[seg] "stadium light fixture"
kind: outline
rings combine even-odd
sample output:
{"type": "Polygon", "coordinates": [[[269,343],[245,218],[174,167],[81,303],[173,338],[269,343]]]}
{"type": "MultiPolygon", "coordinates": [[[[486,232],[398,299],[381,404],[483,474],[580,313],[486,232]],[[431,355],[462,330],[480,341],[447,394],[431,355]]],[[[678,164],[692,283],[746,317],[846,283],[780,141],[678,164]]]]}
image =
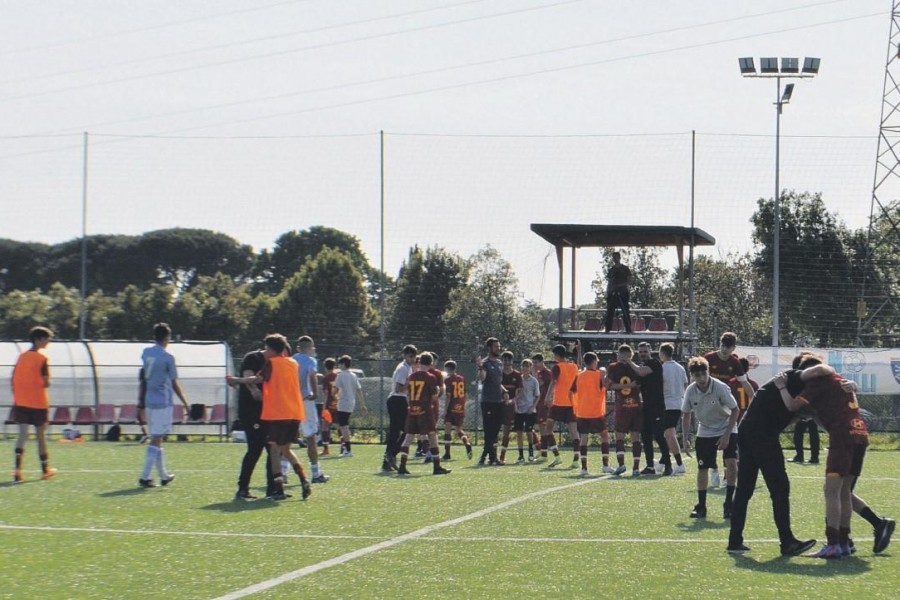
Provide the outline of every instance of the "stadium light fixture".
{"type": "Polygon", "coordinates": [[[772,335],[772,348],[779,347],[780,293],[780,119],[784,105],[790,102],[794,88],[794,83],[786,84],[782,92],[781,79],[810,78],[817,76],[821,62],[819,58],[805,57],[801,71],[799,67],[799,59],[791,57],[782,57],[779,64],[779,57],[760,57],[760,69],[758,73],[754,67],[753,58],[739,58],[740,74],[745,77],[762,78],[774,78],[776,82],[776,95],[775,99],[776,115],[775,180],[775,193],[773,199],[773,287],[772,314],[773,318],[772,335]]]}

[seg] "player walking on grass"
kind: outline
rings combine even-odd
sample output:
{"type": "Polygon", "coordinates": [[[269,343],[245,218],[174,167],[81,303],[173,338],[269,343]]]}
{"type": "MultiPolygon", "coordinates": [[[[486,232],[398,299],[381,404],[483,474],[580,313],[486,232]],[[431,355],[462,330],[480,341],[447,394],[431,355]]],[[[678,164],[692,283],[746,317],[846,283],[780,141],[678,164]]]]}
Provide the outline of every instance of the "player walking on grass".
{"type": "Polygon", "coordinates": [[[524,464],[524,437],[528,436],[528,461],[533,463],[535,459],[534,452],[533,435],[536,415],[536,406],[539,400],[540,390],[539,382],[532,374],[532,360],[524,359],[521,363],[521,386],[518,390],[514,400],[515,406],[514,428],[517,436],[518,454],[517,464],[524,464]]]}
{"type": "Polygon", "coordinates": [[[547,441],[552,435],[552,430],[553,422],[549,420],[549,413],[548,394],[552,378],[552,373],[550,369],[546,367],[542,353],[537,353],[532,356],[533,365],[533,373],[539,383],[540,395],[536,411],[536,419],[537,427],[540,438],[536,440],[535,446],[540,449],[540,459],[546,459],[548,455],[547,441]]]}
{"type": "Polygon", "coordinates": [[[350,369],[352,358],[348,355],[344,355],[339,358],[340,371],[336,377],[334,386],[338,392],[337,415],[337,420],[340,430],[342,451],[340,457],[345,458],[352,457],[350,433],[350,418],[358,404],[364,415],[368,413],[362,388],[357,376],[350,369]]]}
{"type": "Polygon", "coordinates": [[[511,433],[515,422],[517,410],[516,399],[522,388],[522,374],[513,367],[514,354],[510,351],[504,351],[501,355],[501,362],[503,366],[502,383],[504,394],[501,448],[499,462],[505,464],[511,433]]]}
{"type": "Polygon", "coordinates": [[[297,353],[292,357],[298,365],[299,384],[303,399],[304,415],[300,428],[305,439],[312,473],[312,483],[325,483],[331,478],[320,470],[317,440],[319,429],[319,415],[316,401],[318,397],[318,384],[317,361],[315,357],[315,347],[313,339],[309,336],[300,336],[297,341],[297,353]]]}
{"type": "MultiPolygon", "coordinates": [[[[709,469],[716,467],[718,451],[722,451],[727,474],[736,473],[737,447],[737,433],[736,424],[740,410],[727,385],[709,376],[709,366],[705,358],[695,357],[688,362],[688,370],[693,381],[686,389],[682,409],[682,432],[685,448],[690,448],[691,414],[696,416],[698,423],[696,442],[697,462],[697,486],[698,502],[690,514],[690,518],[705,518],[707,514],[706,505],[709,469]]],[[[723,506],[723,517],[727,519],[731,517],[736,480],[727,480],[726,499],[723,506]]]]}
{"type": "Polygon", "coordinates": [[[592,352],[588,352],[583,357],[585,368],[577,375],[575,383],[574,409],[580,442],[581,468],[581,474],[584,478],[589,474],[587,453],[590,434],[601,434],[601,442],[602,472],[607,473],[612,472],[609,462],[610,441],[606,421],[606,390],[603,385],[606,373],[604,369],[598,368],[598,356],[592,352]]]}
{"type": "MultiPolygon", "coordinates": [[[[672,469],[672,474],[684,474],[686,470],[682,460],[681,449],[677,437],[675,428],[681,418],[681,407],[683,403],[684,392],[689,382],[684,368],[673,359],[674,347],[671,343],[662,343],[659,349],[659,357],[663,367],[663,389],[665,408],[664,425],[664,435],[668,444],[670,454],[675,458],[676,464],[672,469]]],[[[663,474],[668,474],[665,470],[663,474]]]]}
{"type": "MultiPolygon", "coordinates": [[[[235,500],[253,500],[257,498],[249,490],[252,473],[259,459],[266,447],[266,433],[260,422],[260,417],[262,410],[262,391],[257,384],[244,384],[239,387],[238,398],[238,417],[244,428],[247,447],[242,463],[238,483],[238,489],[235,496],[235,500]]],[[[240,367],[241,377],[252,377],[258,375],[265,365],[266,360],[264,351],[256,350],[245,354],[240,367]]],[[[274,479],[267,456],[264,462],[267,483],[266,496],[274,494],[274,479]]]]}
{"type": "Polygon", "coordinates": [[[817,543],[815,539],[800,541],[792,533],[790,518],[790,485],[785,468],[785,460],[779,438],[781,432],[791,422],[793,415],[784,404],[802,391],[804,385],[799,370],[786,371],[784,378],[779,380],[774,379],[761,386],[754,396],[738,426],[738,452],[739,456],[737,484],[734,498],[727,553],[740,554],[750,550],[744,543],[743,536],[748,504],[754,493],[759,474],[761,471],[771,499],[773,515],[780,542],[781,554],[787,556],[798,555],[812,548],[817,543]]]}
{"type": "MultiPolygon", "coordinates": [[[[868,442],[868,431],[862,418],[852,382],[845,381],[829,366],[823,364],[819,356],[812,354],[802,354],[799,366],[803,371],[800,378],[806,383],[803,392],[792,400],[784,398],[787,409],[795,411],[808,404],[829,434],[829,448],[826,460],[825,497],[826,519],[826,545],[810,556],[818,558],[838,558],[855,552],[850,536],[850,520],[855,510],[873,526],[875,542],[873,550],[877,555],[889,545],[895,524],[893,520],[879,517],[852,491],[861,472],[868,442]]],[[[775,378],[782,383],[784,378],[775,378]]]]}
{"type": "Polygon", "coordinates": [[[615,430],[617,467],[613,474],[620,475],[626,471],[625,460],[625,435],[630,432],[633,462],[632,476],[640,476],[639,466],[642,449],[641,434],[643,427],[643,412],[639,386],[634,373],[629,364],[632,360],[633,350],[629,345],[625,344],[620,346],[617,352],[617,360],[609,365],[605,384],[606,388],[615,392],[615,430]]]}
{"type": "Polygon", "coordinates": [[[142,352],[143,377],[147,387],[145,396],[146,414],[149,432],[151,438],[146,450],[145,462],[139,480],[139,486],[147,488],[156,486],[150,475],[155,465],[163,486],[167,485],[175,479],[175,475],[167,471],[162,444],[164,437],[171,433],[172,421],[173,392],[180,399],[186,410],[190,409],[188,402],[177,378],[177,371],[174,357],[166,351],[171,337],[171,328],[165,323],[159,323],[154,326],[155,344],[142,352]]]}
{"type": "Polygon", "coordinates": [[[581,358],[581,346],[576,340],[577,362],[569,362],[565,345],[557,344],[552,350],[556,363],[551,370],[552,379],[547,396],[552,402],[548,417],[549,426],[547,428],[549,434],[546,439],[546,444],[553,453],[555,458],[548,464],[549,469],[560,464],[559,451],[553,432],[558,421],[567,425],[574,451],[573,460],[573,468],[578,466],[580,459],[580,442],[574,410],[573,386],[578,373],[577,363],[581,358]]]}
{"type": "Polygon", "coordinates": [[[330,455],[331,432],[331,424],[337,419],[337,397],[334,388],[334,382],[337,376],[336,363],[335,359],[328,357],[323,362],[325,372],[321,382],[322,390],[325,402],[320,420],[320,427],[323,449],[322,456],[326,456],[330,455]]]}
{"type": "Polygon", "coordinates": [[[497,338],[491,337],[484,342],[488,357],[482,358],[479,354],[476,358],[476,366],[479,379],[481,383],[480,401],[484,431],[484,447],[478,465],[484,465],[486,460],[492,465],[500,465],[497,454],[498,435],[502,424],[503,404],[508,398],[505,390],[502,385],[503,366],[500,357],[500,343],[497,338]]]}
{"type": "Polygon", "coordinates": [[[46,480],[54,476],[58,470],[49,466],[49,457],[46,439],[46,430],[48,426],[49,398],[47,390],[50,386],[50,373],[48,360],[45,351],[53,336],[52,331],[46,327],[37,326],[28,331],[32,347],[20,355],[14,368],[11,381],[14,404],[14,419],[18,427],[18,435],[15,446],[14,481],[18,483],[24,481],[22,466],[29,425],[35,429],[42,472],[42,479],[46,480]]]}
{"type": "Polygon", "coordinates": [[[299,460],[291,449],[305,415],[303,399],[300,390],[299,367],[295,360],[285,355],[289,352],[289,346],[285,337],[279,334],[270,334],[264,339],[266,363],[258,375],[246,377],[226,377],[226,381],[233,386],[244,384],[262,385],[262,395],[263,401],[261,420],[266,431],[271,469],[275,475],[273,494],[267,497],[273,500],[283,500],[289,497],[284,488],[284,478],[281,472],[281,458],[285,457],[301,481],[302,496],[305,500],[311,493],[311,485],[299,460]]]}
{"type": "Polygon", "coordinates": [[[435,414],[431,408],[432,401],[437,396],[438,390],[436,380],[428,371],[432,364],[432,355],[424,351],[419,357],[418,370],[410,375],[407,381],[409,405],[407,420],[405,426],[406,435],[400,451],[401,461],[398,471],[398,475],[410,475],[407,465],[410,445],[414,439],[415,435],[429,435],[430,448],[434,449],[432,456],[433,474],[438,475],[448,474],[452,471],[441,466],[437,440],[435,414]]]}
{"type": "Polygon", "coordinates": [[[442,460],[450,460],[451,434],[454,430],[466,449],[467,458],[471,460],[472,456],[472,448],[467,434],[463,428],[465,418],[466,402],[466,382],[464,377],[456,372],[457,364],[454,360],[448,360],[444,365],[446,374],[445,383],[447,403],[444,419],[444,444],[445,450],[442,460]]]}

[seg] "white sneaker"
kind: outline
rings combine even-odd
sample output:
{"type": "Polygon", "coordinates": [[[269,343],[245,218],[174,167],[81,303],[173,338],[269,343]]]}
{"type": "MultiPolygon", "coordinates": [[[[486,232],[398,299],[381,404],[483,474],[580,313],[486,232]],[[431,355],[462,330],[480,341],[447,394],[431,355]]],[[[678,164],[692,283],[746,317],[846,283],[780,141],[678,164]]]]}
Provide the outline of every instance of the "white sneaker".
{"type": "Polygon", "coordinates": [[[614,469],[610,466],[606,465],[602,467],[601,472],[605,474],[610,474],[614,473],[614,469]]]}
{"type": "Polygon", "coordinates": [[[717,488],[721,486],[721,480],[720,475],[717,469],[713,469],[711,472],[711,476],[710,485],[713,487],[717,488]]]}
{"type": "Polygon", "coordinates": [[[657,475],[662,474],[665,468],[665,466],[662,462],[658,461],[655,461],[654,468],[657,475]]]}
{"type": "Polygon", "coordinates": [[[686,472],[686,468],[683,464],[681,465],[677,465],[673,467],[673,474],[677,475],[680,474],[685,474],[686,472]]]}
{"type": "Polygon", "coordinates": [[[351,451],[342,451],[340,455],[340,458],[348,458],[353,456],[353,455],[351,451]]]}
{"type": "Polygon", "coordinates": [[[588,477],[589,474],[587,469],[581,469],[580,475],[584,478],[588,477]]]}

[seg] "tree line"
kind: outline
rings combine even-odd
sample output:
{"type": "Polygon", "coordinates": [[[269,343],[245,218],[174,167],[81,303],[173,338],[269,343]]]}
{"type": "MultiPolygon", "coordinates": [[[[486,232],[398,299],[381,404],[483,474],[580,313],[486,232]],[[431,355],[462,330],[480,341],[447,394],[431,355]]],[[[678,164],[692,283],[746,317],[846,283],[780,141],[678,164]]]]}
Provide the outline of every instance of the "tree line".
{"type": "MultiPolygon", "coordinates": [[[[412,247],[395,278],[371,266],[356,237],[331,227],[315,226],[281,234],[271,250],[257,251],[224,234],[202,229],[165,229],[136,236],[94,235],[87,238],[86,338],[146,340],[150,323],[165,319],[183,339],[225,339],[238,353],[256,346],[267,332],[314,336],[321,356],[347,352],[359,357],[378,357],[382,338],[391,352],[407,342],[436,351],[442,356],[473,357],[485,337],[496,336],[519,355],[548,348],[556,326],[556,311],[521,298],[514,269],[495,249],[487,245],[468,258],[441,247],[412,247]]],[[[781,199],[781,343],[816,346],[895,345],[900,312],[892,300],[899,297],[896,234],[888,221],[874,237],[865,230],[850,230],[825,206],[820,194],[785,192],[781,199]]],[[[773,201],[760,198],[751,221],[755,248],[749,253],[697,257],[693,268],[699,344],[709,348],[722,330],[737,330],[744,345],[771,343],[772,253],[773,201]]],[[[80,309],[81,239],[51,245],[0,239],[0,337],[21,338],[34,323],[47,324],[62,338],[78,338],[80,309]]],[[[620,249],[635,278],[632,307],[678,306],[678,272],[660,267],[660,248],[620,249]]],[[[607,260],[597,265],[597,306],[603,307],[607,260]]]]}

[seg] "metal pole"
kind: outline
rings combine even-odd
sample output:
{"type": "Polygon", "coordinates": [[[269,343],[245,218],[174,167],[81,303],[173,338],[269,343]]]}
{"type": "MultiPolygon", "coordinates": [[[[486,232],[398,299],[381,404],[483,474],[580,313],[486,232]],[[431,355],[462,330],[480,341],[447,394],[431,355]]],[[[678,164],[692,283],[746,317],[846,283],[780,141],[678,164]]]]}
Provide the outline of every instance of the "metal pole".
{"type": "Polygon", "coordinates": [[[773,253],[773,312],[772,345],[776,349],[779,345],[780,313],[779,309],[780,291],[780,164],[780,118],[782,109],[780,77],[776,77],[776,133],[775,166],[774,226],[773,253]]]}
{"type": "Polygon", "coordinates": [[[88,170],[88,132],[83,132],[83,171],[82,194],[82,215],[81,246],[81,272],[79,326],[79,337],[83,340],[86,336],[86,316],[87,312],[86,301],[87,271],[87,242],[86,238],[87,216],[88,170]]]}
{"type": "Polygon", "coordinates": [[[693,357],[696,353],[697,323],[697,317],[695,305],[694,284],[694,275],[695,217],[695,165],[696,153],[695,146],[696,132],[692,129],[691,144],[691,226],[689,256],[689,299],[690,321],[690,331],[691,335],[690,344],[690,353],[693,357]]]}
{"type": "Polygon", "coordinates": [[[384,443],[384,411],[385,391],[384,387],[385,377],[385,342],[386,326],[384,315],[384,289],[386,284],[385,277],[385,244],[384,240],[385,224],[385,154],[384,131],[380,130],[380,279],[381,279],[379,288],[380,348],[379,372],[380,376],[379,385],[380,403],[381,409],[379,413],[379,437],[384,443]]]}

